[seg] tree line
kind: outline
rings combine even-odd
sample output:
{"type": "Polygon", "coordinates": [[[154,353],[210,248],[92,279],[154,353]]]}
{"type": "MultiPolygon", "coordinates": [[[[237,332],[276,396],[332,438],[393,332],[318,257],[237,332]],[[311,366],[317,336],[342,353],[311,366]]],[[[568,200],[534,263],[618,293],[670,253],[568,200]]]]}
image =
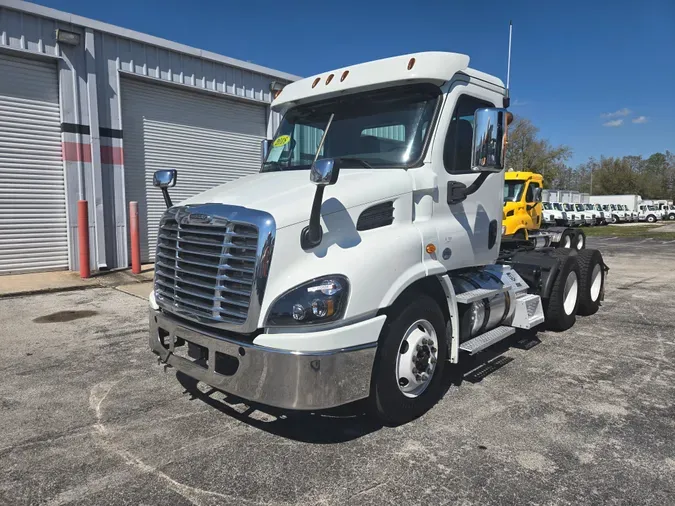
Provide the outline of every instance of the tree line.
{"type": "Polygon", "coordinates": [[[609,157],[590,158],[587,162],[573,168],[567,164],[572,154],[572,149],[566,145],[554,146],[548,141],[539,137],[539,129],[526,118],[516,118],[509,127],[506,160],[506,167],[521,170],[538,172],[544,176],[544,184],[546,188],[572,190],[596,195],[609,194],[639,194],[645,199],[673,199],[675,195],[675,153],[668,151],[664,153],[655,153],[646,158],[639,156],[609,157]]]}

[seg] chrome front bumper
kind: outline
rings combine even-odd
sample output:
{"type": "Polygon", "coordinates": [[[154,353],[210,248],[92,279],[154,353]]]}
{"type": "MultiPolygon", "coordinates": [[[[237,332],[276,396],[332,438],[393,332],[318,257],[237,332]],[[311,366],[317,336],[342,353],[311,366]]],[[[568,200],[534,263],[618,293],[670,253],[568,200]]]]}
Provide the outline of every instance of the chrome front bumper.
{"type": "Polygon", "coordinates": [[[286,409],[307,410],[323,409],[337,406],[367,397],[370,392],[370,379],[376,351],[376,343],[368,345],[336,350],[305,353],[275,349],[227,339],[194,328],[160,311],[150,309],[149,342],[151,350],[159,356],[161,361],[173,367],[184,374],[225,392],[250,401],[286,409]],[[209,350],[205,366],[174,354],[177,337],[209,350]],[[218,354],[225,355],[230,364],[238,363],[224,374],[217,371],[218,354]]]}

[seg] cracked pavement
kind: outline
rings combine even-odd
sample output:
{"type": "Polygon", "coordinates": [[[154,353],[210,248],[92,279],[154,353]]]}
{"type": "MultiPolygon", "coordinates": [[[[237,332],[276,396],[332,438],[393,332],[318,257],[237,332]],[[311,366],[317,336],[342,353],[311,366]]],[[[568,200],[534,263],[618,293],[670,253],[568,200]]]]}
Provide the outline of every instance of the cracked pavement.
{"type": "Polygon", "coordinates": [[[597,315],[578,319],[576,327],[564,333],[540,332],[537,337],[517,334],[497,349],[480,355],[447,377],[448,390],[442,400],[422,418],[398,428],[380,427],[362,415],[361,403],[324,414],[291,413],[230,403],[228,398],[158,366],[147,345],[147,309],[145,301],[110,288],[5,299],[0,299],[0,504],[88,505],[93,504],[195,505],[238,504],[514,504],[568,505],[589,504],[672,504],[675,500],[675,334],[675,245],[650,242],[589,239],[589,246],[599,246],[610,269],[605,302],[597,315]]]}

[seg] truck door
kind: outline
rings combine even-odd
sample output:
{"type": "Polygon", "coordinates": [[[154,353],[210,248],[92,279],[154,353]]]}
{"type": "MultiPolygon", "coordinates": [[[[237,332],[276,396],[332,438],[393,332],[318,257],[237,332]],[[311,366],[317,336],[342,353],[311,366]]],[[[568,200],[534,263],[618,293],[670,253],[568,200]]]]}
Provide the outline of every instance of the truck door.
{"type": "Polygon", "coordinates": [[[535,188],[541,188],[541,186],[538,182],[530,181],[525,195],[526,206],[525,211],[528,216],[529,223],[527,225],[528,230],[538,229],[541,225],[542,213],[542,206],[540,202],[536,202],[534,198],[535,188]]]}
{"type": "MultiPolygon", "coordinates": [[[[450,90],[446,96],[446,103],[438,120],[431,155],[432,166],[439,194],[428,199],[433,204],[433,219],[426,222],[421,204],[415,212],[415,223],[422,235],[423,241],[427,244],[427,230],[431,229],[436,237],[435,243],[438,249],[436,259],[448,270],[493,262],[497,257],[499,250],[503,210],[503,193],[504,171],[487,175],[477,191],[463,199],[454,199],[455,195],[461,194],[462,188],[469,188],[480,175],[471,169],[471,150],[473,135],[475,110],[485,108],[490,108],[502,103],[503,97],[495,92],[468,82],[462,75],[450,85],[450,90]]],[[[428,192],[422,189],[427,183],[421,179],[423,171],[419,171],[420,179],[414,183],[418,189],[412,196],[423,204],[428,192]]],[[[418,177],[411,170],[412,177],[418,177]]]]}

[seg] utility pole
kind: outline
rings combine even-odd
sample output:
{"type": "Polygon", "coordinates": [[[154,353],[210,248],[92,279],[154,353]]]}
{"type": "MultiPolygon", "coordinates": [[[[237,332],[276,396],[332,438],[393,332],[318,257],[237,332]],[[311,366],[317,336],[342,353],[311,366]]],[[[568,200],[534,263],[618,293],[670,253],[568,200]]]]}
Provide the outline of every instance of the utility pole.
{"type": "Polygon", "coordinates": [[[593,187],[593,165],[591,164],[590,171],[591,171],[590,178],[590,195],[594,194],[593,193],[592,189],[593,187]]]}

